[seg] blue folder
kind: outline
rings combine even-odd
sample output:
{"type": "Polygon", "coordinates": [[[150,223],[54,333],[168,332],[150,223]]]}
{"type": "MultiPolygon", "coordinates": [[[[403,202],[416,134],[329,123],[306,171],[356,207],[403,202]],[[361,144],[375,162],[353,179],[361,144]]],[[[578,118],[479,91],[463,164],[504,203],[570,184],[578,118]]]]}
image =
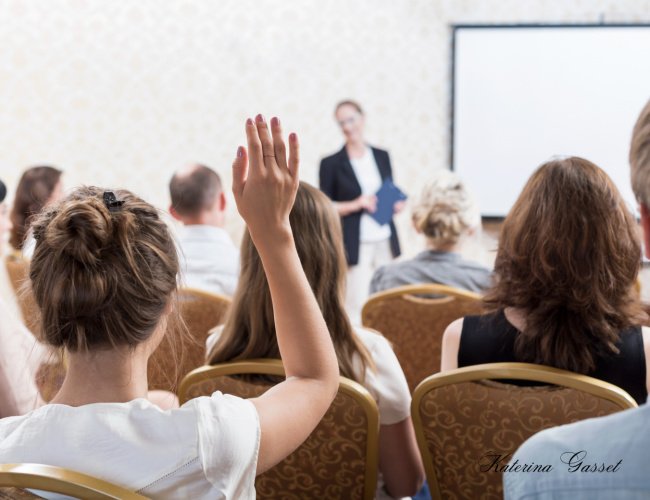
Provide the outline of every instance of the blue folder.
{"type": "Polygon", "coordinates": [[[368,214],[372,217],[381,225],[388,224],[392,219],[394,211],[394,205],[396,202],[406,200],[407,196],[393,183],[391,179],[386,179],[376,194],[377,200],[377,207],[374,213],[368,214]]]}

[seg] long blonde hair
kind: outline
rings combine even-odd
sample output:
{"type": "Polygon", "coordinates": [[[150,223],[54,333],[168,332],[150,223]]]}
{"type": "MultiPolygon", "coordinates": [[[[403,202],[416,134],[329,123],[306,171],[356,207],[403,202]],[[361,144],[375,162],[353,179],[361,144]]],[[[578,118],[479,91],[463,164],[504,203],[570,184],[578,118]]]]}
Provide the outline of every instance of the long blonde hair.
{"type": "MultiPolygon", "coordinates": [[[[301,181],[290,217],[290,221],[296,246],[304,271],[323,314],[336,350],[341,375],[363,383],[365,369],[375,367],[368,351],[355,334],[353,328],[343,307],[346,272],[346,265],[339,217],[329,199],[320,190],[301,181]],[[354,371],[353,362],[355,355],[360,356],[361,372],[354,371]]],[[[280,358],[276,335],[271,297],[261,260],[248,232],[245,232],[241,247],[241,270],[238,288],[234,296],[231,308],[218,341],[207,357],[209,364],[256,358],[280,358]]]]}

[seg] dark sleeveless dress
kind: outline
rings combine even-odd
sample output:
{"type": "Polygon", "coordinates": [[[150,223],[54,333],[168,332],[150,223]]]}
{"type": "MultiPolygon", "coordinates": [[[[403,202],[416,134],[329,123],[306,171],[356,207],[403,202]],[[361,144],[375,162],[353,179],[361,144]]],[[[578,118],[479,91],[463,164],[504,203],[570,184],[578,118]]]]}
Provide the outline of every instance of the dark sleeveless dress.
{"type": "MultiPolygon", "coordinates": [[[[494,313],[480,316],[468,316],[464,318],[458,354],[458,366],[462,367],[486,363],[522,361],[515,356],[514,345],[518,331],[506,318],[502,309],[494,313]]],[[[627,329],[622,332],[617,346],[620,351],[618,355],[596,358],[596,369],[586,375],[617,385],[630,394],[639,405],[644,404],[648,396],[646,385],[646,363],[640,326],[627,329]]],[[[508,381],[514,383],[518,381],[508,381]]]]}

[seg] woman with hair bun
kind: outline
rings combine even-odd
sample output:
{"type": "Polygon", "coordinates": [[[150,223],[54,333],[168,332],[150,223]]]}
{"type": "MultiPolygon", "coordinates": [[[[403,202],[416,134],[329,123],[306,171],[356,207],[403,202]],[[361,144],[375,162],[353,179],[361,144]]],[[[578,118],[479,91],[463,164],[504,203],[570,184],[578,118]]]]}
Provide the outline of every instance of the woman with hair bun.
{"type": "Polygon", "coordinates": [[[10,218],[13,226],[10,235],[10,243],[14,249],[21,252],[26,258],[31,258],[34,248],[34,241],[30,234],[29,229],[31,221],[46,205],[56,202],[62,197],[63,187],[61,177],[63,172],[55,167],[47,166],[36,166],[26,170],[21,177],[17,187],[10,218]]]}
{"type": "Polygon", "coordinates": [[[596,377],[624,388],[640,405],[646,401],[650,384],[650,372],[645,368],[650,349],[650,330],[640,326],[646,319],[636,287],[641,258],[641,250],[637,225],[614,184],[604,171],[584,158],[570,157],[547,162],[533,173],[503,224],[495,265],[495,284],[485,297],[485,302],[494,311],[484,316],[469,316],[455,321],[446,330],[443,340],[441,371],[482,363],[519,361],[542,364],[596,377]]]}
{"type": "Polygon", "coordinates": [[[412,209],[412,221],[417,233],[425,236],[427,249],[412,259],[383,266],[376,271],[371,282],[370,289],[371,293],[409,284],[432,283],[446,285],[465,290],[481,293],[491,286],[491,271],[482,265],[463,259],[459,252],[465,239],[480,230],[480,215],[474,201],[459,178],[448,170],[439,170],[423,188],[412,209]]]}
{"type": "Polygon", "coordinates": [[[41,214],[33,224],[36,247],[30,270],[30,280],[42,318],[43,338],[51,345],[65,349],[69,367],[62,387],[51,403],[24,416],[0,419],[0,463],[30,462],[60,466],[101,478],[153,498],[255,498],[254,477],[282,460],[307,438],[332,402],[338,387],[338,366],[328,329],[299,262],[289,218],[298,185],[298,141],[294,133],[285,147],[278,118],[272,119],[270,128],[261,115],[245,124],[249,150],[239,147],[233,166],[233,190],[238,210],[246,222],[267,276],[274,314],[276,334],[287,377],[271,391],[249,401],[219,393],[189,401],[180,408],[164,411],[147,400],[147,361],[167,331],[176,324],[175,294],[178,260],[172,236],[155,208],[126,190],[109,191],[92,187],[80,188],[41,214]]]}

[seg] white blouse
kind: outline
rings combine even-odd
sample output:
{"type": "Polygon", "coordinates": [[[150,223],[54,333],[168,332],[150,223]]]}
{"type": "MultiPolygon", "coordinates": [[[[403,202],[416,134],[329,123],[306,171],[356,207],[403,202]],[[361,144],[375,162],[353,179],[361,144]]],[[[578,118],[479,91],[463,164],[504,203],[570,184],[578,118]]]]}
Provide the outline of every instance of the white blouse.
{"type": "MultiPolygon", "coordinates": [[[[145,399],[138,399],[125,403],[98,403],[75,407],[58,404],[46,405],[24,416],[0,419],[0,463],[27,462],[61,466],[109,481],[152,498],[175,499],[255,499],[254,484],[260,440],[260,428],[257,411],[250,401],[217,392],[211,396],[194,399],[177,409],[164,411],[145,399]]],[[[39,493],[50,498],[60,498],[51,494],[39,493]]]]}
{"type": "MultiPolygon", "coordinates": [[[[375,195],[382,185],[382,179],[372,149],[368,146],[364,154],[361,158],[350,158],[350,162],[358,182],[362,191],[362,195],[375,195]]],[[[368,213],[364,212],[361,217],[360,226],[360,241],[368,243],[383,241],[390,238],[391,232],[389,225],[381,225],[372,217],[368,213]]]]}

